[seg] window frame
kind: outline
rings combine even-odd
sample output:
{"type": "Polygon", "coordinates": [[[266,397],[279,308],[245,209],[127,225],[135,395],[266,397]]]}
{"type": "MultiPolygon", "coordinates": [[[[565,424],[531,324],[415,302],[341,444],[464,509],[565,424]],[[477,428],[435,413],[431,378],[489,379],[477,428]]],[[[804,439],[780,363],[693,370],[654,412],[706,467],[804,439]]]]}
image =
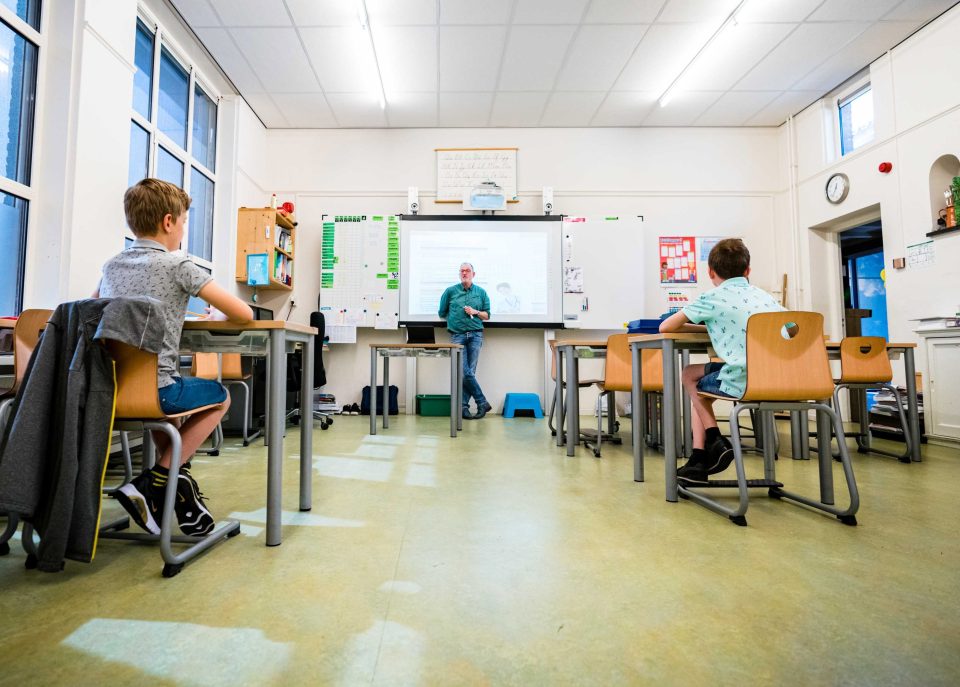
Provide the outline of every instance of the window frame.
{"type": "Polygon", "coordinates": [[[876,139],[876,121],[874,116],[874,136],[870,140],[844,151],[843,134],[843,123],[842,108],[868,93],[872,94],[872,84],[868,77],[859,80],[849,88],[845,89],[835,100],[835,110],[836,148],[839,158],[843,158],[872,144],[876,139]]]}
{"type": "MultiPolygon", "coordinates": [[[[155,174],[160,145],[168,153],[184,165],[183,189],[189,194],[194,167],[214,184],[214,202],[219,181],[217,173],[211,170],[200,160],[193,156],[193,120],[195,112],[195,89],[199,88],[216,106],[216,132],[214,156],[214,166],[219,169],[221,149],[220,140],[222,109],[222,97],[194,63],[186,57],[187,53],[180,46],[172,35],[164,31],[163,26],[142,7],[138,7],[137,19],[153,34],[153,51],[150,108],[150,118],[144,118],[130,103],[130,119],[148,132],[148,149],[147,164],[148,174],[155,174]],[[159,75],[161,55],[164,50],[188,75],[188,96],[186,120],[186,149],[161,131],[157,123],[159,108],[159,75]]],[[[215,244],[211,247],[210,260],[188,252],[191,227],[188,222],[182,246],[195,263],[212,271],[214,266],[213,255],[215,244]]],[[[124,235],[130,235],[129,230],[124,235]]]]}
{"type": "MultiPolygon", "coordinates": [[[[5,5],[0,5],[0,20],[25,40],[36,47],[36,80],[34,86],[33,120],[25,125],[31,140],[30,159],[26,162],[31,170],[29,185],[5,177],[0,174],[0,191],[24,201],[27,205],[25,221],[21,221],[20,232],[20,241],[21,249],[15,274],[17,282],[15,305],[16,315],[22,311],[25,288],[25,278],[28,252],[30,251],[29,240],[35,219],[35,210],[38,194],[34,185],[36,173],[35,163],[40,144],[36,135],[37,122],[41,120],[43,103],[41,96],[45,79],[44,57],[47,45],[43,33],[47,23],[46,18],[50,3],[41,1],[39,15],[39,30],[34,27],[5,5]]],[[[21,139],[25,133],[21,130],[21,139]]]]}

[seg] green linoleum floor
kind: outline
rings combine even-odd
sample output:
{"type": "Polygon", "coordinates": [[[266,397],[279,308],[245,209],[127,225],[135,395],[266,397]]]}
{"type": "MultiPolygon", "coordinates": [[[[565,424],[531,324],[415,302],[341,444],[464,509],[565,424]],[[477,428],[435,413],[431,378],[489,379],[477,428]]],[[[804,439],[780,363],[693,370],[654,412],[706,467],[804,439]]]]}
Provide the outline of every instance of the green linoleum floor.
{"type": "MultiPolygon", "coordinates": [[[[163,579],[158,548],[128,542],[102,541],[93,565],[69,563],[62,574],[25,572],[19,541],[0,563],[0,684],[352,685],[883,684],[952,685],[960,683],[960,451],[925,445],[923,464],[904,465],[885,457],[853,455],[862,503],[855,529],[817,512],[754,492],[745,529],[691,502],[665,503],[662,456],[647,457],[645,484],[634,483],[627,421],[624,446],[605,446],[601,460],[581,448],[573,459],[555,446],[543,420],[489,418],[464,424],[464,436],[450,440],[448,419],[400,417],[376,437],[367,436],[367,417],[338,417],[330,431],[315,430],[313,511],[297,514],[299,430],[290,427],[285,443],[283,545],[264,547],[265,450],[260,442],[246,449],[230,437],[220,457],[197,456],[194,471],[215,516],[241,518],[244,532],[193,563],[174,579],[163,579]]],[[[816,495],[817,464],[784,458],[777,463],[778,477],[794,490],[816,495]]],[[[761,459],[748,456],[748,473],[762,477],[761,459]]],[[[839,469],[835,466],[837,501],[844,499],[839,469]]]]}

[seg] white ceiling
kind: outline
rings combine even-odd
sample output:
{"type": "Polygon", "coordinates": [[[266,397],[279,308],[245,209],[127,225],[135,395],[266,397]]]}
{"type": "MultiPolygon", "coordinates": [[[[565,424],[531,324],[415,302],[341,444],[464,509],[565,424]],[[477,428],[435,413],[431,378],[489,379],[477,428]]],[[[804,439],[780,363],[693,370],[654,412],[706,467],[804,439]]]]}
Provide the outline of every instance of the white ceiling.
{"type": "Polygon", "coordinates": [[[746,0],[735,25],[724,30],[683,76],[682,87],[664,108],[656,102],[737,5],[740,0],[365,0],[387,103],[381,110],[372,51],[358,20],[358,0],[170,0],[267,127],[271,128],[635,126],[776,126],[854,74],[948,8],[958,0],[746,0]]]}

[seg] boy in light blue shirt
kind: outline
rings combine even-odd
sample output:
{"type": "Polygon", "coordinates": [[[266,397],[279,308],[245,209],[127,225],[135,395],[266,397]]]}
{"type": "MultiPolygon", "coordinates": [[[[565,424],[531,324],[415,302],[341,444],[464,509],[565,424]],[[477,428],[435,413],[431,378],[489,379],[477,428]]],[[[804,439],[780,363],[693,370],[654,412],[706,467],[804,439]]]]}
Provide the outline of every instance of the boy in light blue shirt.
{"type": "Polygon", "coordinates": [[[736,399],[743,395],[746,385],[746,328],[749,317],[757,313],[781,311],[782,307],[771,295],[749,283],[750,263],[749,251],[740,239],[725,239],[715,244],[708,257],[709,276],[715,288],[703,294],[690,304],[661,323],[660,332],[707,332],[716,353],[725,362],[689,365],[683,370],[682,382],[691,400],[692,409],[693,451],[687,464],[678,469],[678,477],[690,482],[706,483],[708,476],[724,471],[733,460],[732,445],[720,433],[713,411],[713,399],[700,396],[698,392],[736,399]]]}

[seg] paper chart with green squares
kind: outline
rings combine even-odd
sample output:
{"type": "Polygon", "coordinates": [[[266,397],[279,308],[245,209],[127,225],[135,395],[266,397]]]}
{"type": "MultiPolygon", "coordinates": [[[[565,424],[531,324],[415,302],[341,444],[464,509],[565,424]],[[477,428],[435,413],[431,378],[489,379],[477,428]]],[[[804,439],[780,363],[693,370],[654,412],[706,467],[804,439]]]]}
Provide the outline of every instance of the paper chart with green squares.
{"type": "Polygon", "coordinates": [[[399,311],[400,258],[399,251],[399,217],[393,215],[351,214],[347,215],[327,215],[322,227],[321,276],[320,306],[328,324],[374,327],[378,316],[394,319],[399,311]]]}

